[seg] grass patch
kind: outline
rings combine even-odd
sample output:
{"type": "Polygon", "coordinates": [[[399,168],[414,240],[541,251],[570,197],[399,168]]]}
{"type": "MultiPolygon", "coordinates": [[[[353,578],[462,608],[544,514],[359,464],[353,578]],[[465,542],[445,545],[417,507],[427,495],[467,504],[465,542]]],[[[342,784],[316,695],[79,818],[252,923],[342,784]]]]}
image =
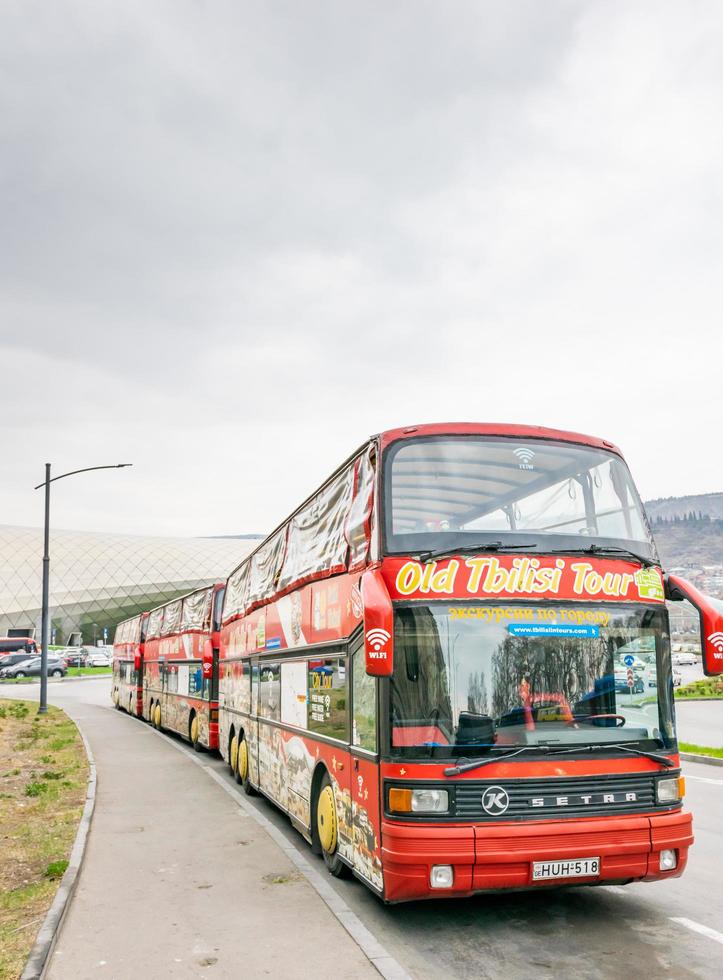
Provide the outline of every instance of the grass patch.
{"type": "Polygon", "coordinates": [[[112,674],[112,667],[69,667],[67,675],[68,677],[89,676],[108,676],[112,674]]]}
{"type": "Polygon", "coordinates": [[[20,976],[30,949],[64,872],[84,805],[87,789],[88,765],[81,739],[72,721],[59,709],[50,706],[47,715],[37,716],[37,705],[29,702],[0,700],[0,771],[3,775],[0,803],[0,977],[10,980],[20,976]]]}
{"type": "Polygon", "coordinates": [[[723,679],[714,677],[692,682],[676,689],[675,694],[675,698],[680,700],[700,698],[719,698],[723,699],[723,679]]]}
{"type": "Polygon", "coordinates": [[[685,753],[701,755],[705,755],[717,758],[723,758],[723,748],[719,748],[706,746],[702,746],[690,743],[679,742],[679,750],[685,753]]]}
{"type": "Polygon", "coordinates": [[[45,877],[54,880],[60,880],[68,867],[68,860],[63,859],[58,861],[52,862],[47,866],[44,873],[45,877]]]}

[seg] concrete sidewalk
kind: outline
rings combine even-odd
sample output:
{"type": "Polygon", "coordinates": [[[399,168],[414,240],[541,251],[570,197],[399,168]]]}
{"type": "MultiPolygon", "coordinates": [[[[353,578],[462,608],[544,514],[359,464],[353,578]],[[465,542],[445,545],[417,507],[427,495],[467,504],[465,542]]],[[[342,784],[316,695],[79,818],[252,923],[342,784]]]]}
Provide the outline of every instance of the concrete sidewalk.
{"type": "Polygon", "coordinates": [[[263,977],[378,978],[378,974],[321,898],[261,827],[238,806],[229,795],[171,743],[157,736],[149,726],[124,714],[75,698],[61,706],[80,722],[95,755],[98,774],[97,800],[84,865],[46,975],[53,980],[81,980],[103,976],[110,978],[263,977]]]}

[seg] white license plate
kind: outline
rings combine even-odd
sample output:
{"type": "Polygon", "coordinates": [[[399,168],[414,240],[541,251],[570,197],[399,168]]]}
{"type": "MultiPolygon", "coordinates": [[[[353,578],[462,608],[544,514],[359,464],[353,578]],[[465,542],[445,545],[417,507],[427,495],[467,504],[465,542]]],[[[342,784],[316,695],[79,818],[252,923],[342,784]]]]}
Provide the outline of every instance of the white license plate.
{"type": "Polygon", "coordinates": [[[598,876],[600,872],[600,857],[588,857],[576,859],[555,860],[540,862],[533,862],[532,880],[536,881],[598,876]]]}

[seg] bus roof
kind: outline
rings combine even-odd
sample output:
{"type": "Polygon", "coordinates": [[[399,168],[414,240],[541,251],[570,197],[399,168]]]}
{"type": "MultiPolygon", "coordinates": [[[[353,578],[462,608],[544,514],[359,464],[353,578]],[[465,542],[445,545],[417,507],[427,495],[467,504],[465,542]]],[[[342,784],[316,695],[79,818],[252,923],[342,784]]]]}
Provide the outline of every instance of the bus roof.
{"type": "Polygon", "coordinates": [[[613,452],[623,458],[621,450],[611,442],[600,438],[579,433],[538,426],[504,423],[449,422],[420,424],[385,430],[372,436],[352,453],[310,494],[250,551],[230,572],[229,578],[272,538],[347,466],[373,443],[378,442],[381,451],[395,441],[423,436],[454,435],[484,435],[517,438],[532,438],[581,444],[613,452]]]}
{"type": "Polygon", "coordinates": [[[576,443],[614,452],[622,458],[622,454],[619,448],[611,442],[600,438],[579,433],[538,426],[504,423],[437,423],[413,425],[387,430],[378,435],[382,449],[394,441],[421,436],[460,435],[483,435],[516,438],[529,438],[576,443]]]}

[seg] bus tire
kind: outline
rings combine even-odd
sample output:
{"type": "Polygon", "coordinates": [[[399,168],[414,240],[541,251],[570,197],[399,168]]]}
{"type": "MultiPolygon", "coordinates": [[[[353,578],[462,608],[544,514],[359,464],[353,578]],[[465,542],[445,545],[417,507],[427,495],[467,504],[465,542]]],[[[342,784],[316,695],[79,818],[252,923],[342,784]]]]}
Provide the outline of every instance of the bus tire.
{"type": "Polygon", "coordinates": [[[229,742],[229,766],[233,775],[238,780],[237,772],[238,752],[238,740],[236,735],[232,730],[229,742]]]}
{"type": "Polygon", "coordinates": [[[199,727],[198,716],[194,711],[191,716],[189,727],[189,740],[195,752],[200,752],[204,749],[199,739],[199,727]]]}
{"type": "Polygon", "coordinates": [[[338,825],[334,792],[328,773],[325,772],[322,778],[314,809],[314,834],[320,848],[327,871],[334,877],[342,877],[347,873],[347,869],[338,852],[338,825]]]}
{"type": "Polygon", "coordinates": [[[242,732],[239,737],[239,741],[237,765],[237,781],[242,785],[246,795],[253,796],[257,795],[257,792],[250,781],[249,774],[249,769],[250,765],[248,743],[242,732]]]}

